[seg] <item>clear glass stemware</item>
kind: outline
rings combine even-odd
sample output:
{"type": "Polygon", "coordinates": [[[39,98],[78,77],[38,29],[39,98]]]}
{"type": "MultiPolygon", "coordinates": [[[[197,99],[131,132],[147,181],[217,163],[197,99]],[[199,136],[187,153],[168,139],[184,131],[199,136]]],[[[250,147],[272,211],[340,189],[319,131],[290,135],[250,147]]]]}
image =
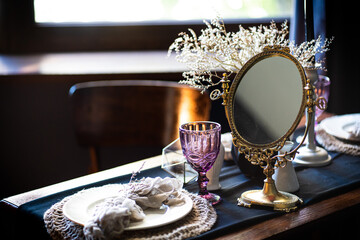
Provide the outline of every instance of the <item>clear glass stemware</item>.
{"type": "Polygon", "coordinates": [[[206,172],[212,167],[219,153],[221,140],[221,125],[217,123],[213,122],[205,121],[201,121],[197,122],[193,122],[187,123],[181,125],[179,130],[180,140],[183,152],[188,162],[194,170],[198,172],[199,197],[200,196],[206,199],[213,205],[217,204],[221,201],[221,197],[213,193],[209,193],[207,189],[207,184],[209,180],[206,176],[206,172]]]}

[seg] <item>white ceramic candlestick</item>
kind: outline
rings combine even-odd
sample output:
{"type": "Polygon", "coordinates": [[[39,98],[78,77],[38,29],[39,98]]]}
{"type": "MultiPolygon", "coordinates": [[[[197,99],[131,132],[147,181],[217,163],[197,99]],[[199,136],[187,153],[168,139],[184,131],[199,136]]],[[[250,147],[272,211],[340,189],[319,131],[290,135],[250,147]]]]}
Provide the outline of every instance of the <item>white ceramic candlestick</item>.
{"type": "Polygon", "coordinates": [[[214,164],[210,170],[206,173],[206,175],[209,180],[207,187],[208,190],[217,190],[221,188],[221,186],[219,182],[219,177],[220,173],[223,163],[224,159],[225,151],[223,144],[221,142],[220,149],[220,150],[217,158],[214,164]]]}
{"type": "MultiPolygon", "coordinates": [[[[299,188],[299,184],[297,176],[295,170],[291,161],[288,161],[285,167],[281,168],[276,168],[273,176],[277,190],[287,192],[294,192],[298,190],[299,188]]],[[[293,142],[287,140],[284,146],[279,152],[279,154],[283,154],[290,151],[293,145],[293,142]]]]}
{"type": "MultiPolygon", "coordinates": [[[[320,147],[316,146],[315,141],[315,128],[314,130],[315,122],[315,114],[312,114],[312,119],[311,119],[308,133],[307,137],[307,141],[306,145],[298,149],[298,152],[295,157],[294,162],[299,165],[314,167],[318,167],[328,165],[331,161],[331,157],[326,150],[320,147]]],[[[316,70],[306,70],[307,75],[310,81],[312,85],[318,77],[316,70]]],[[[309,123],[308,119],[309,117],[306,111],[306,122],[309,123]]],[[[313,106],[313,111],[315,112],[315,106],[313,106]]]]}

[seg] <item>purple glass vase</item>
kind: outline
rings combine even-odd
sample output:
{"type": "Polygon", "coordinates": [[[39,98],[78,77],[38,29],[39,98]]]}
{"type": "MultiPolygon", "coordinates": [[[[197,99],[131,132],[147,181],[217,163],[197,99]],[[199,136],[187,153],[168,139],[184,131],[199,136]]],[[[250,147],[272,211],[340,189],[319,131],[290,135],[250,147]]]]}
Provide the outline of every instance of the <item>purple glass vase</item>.
{"type": "Polygon", "coordinates": [[[179,130],[180,140],[182,148],[183,153],[191,167],[198,172],[199,196],[207,199],[213,206],[221,201],[221,197],[213,193],[209,193],[207,190],[207,184],[209,180],[206,176],[206,172],[212,167],[219,153],[221,140],[221,125],[217,123],[213,122],[205,121],[200,121],[198,122],[194,122],[186,123],[181,125],[179,130]]]}

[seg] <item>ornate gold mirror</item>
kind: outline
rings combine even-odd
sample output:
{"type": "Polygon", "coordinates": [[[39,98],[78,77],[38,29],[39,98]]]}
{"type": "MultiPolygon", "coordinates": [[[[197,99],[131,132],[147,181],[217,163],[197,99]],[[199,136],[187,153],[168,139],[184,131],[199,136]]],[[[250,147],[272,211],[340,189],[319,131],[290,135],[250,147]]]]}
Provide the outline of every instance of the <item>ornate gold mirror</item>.
{"type": "Polygon", "coordinates": [[[307,106],[311,115],[313,102],[313,94],[311,85],[306,80],[304,69],[297,59],[291,55],[287,49],[266,48],[263,52],[252,57],[237,74],[229,90],[226,75],[222,81],[224,90],[222,94],[227,116],[233,137],[233,142],[240,152],[245,154],[246,159],[253,164],[261,166],[266,177],[263,189],[244,192],[238,200],[238,205],[249,207],[253,204],[272,207],[276,210],[289,211],[296,208],[303,201],[295,195],[277,190],[272,177],[275,167],[285,167],[286,162],[293,159],[301,143],[291,151],[281,155],[276,154],[282,148],[299,123],[307,106]]]}
{"type": "Polygon", "coordinates": [[[251,59],[236,76],[230,90],[230,100],[227,109],[229,113],[229,117],[231,128],[238,139],[244,144],[249,146],[270,148],[275,146],[285,138],[289,136],[297,125],[305,109],[305,96],[304,92],[305,82],[305,77],[302,71],[302,67],[284,52],[276,51],[266,51],[261,54],[251,59]]]}

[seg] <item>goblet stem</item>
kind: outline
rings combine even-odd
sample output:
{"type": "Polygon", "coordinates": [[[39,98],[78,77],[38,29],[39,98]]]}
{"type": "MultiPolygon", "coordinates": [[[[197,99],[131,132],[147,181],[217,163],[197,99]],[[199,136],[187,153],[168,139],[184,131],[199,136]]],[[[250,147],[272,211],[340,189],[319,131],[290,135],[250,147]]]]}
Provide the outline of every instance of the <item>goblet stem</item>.
{"type": "Polygon", "coordinates": [[[209,193],[207,189],[207,185],[209,181],[209,180],[206,175],[206,172],[199,172],[198,180],[199,190],[199,195],[208,195],[209,193]]]}
{"type": "Polygon", "coordinates": [[[207,189],[207,185],[209,181],[209,180],[206,176],[206,172],[201,171],[199,174],[198,179],[199,191],[198,195],[203,198],[207,200],[211,205],[215,205],[221,202],[222,201],[221,197],[216,194],[212,193],[209,193],[207,189]]]}

